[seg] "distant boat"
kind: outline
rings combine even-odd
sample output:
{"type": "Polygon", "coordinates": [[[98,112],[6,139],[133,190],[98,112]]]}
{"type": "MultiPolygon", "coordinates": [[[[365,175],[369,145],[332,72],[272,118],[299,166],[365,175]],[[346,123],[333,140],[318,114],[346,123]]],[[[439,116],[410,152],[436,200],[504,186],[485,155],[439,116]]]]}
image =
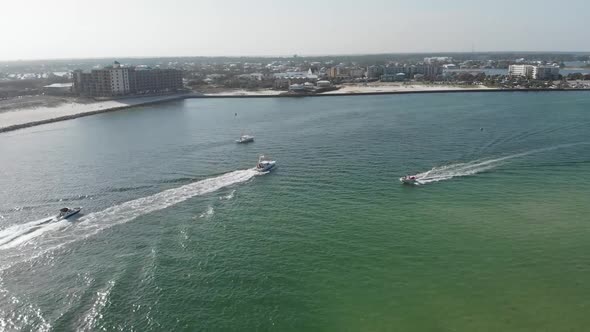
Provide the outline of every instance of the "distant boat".
{"type": "Polygon", "coordinates": [[[402,184],[414,185],[419,184],[417,177],[413,175],[407,175],[403,177],[402,177],[399,179],[402,184]]]}
{"type": "Polygon", "coordinates": [[[243,136],[242,134],[238,140],[236,140],[236,143],[249,143],[254,141],[254,136],[245,134],[243,136]]]}

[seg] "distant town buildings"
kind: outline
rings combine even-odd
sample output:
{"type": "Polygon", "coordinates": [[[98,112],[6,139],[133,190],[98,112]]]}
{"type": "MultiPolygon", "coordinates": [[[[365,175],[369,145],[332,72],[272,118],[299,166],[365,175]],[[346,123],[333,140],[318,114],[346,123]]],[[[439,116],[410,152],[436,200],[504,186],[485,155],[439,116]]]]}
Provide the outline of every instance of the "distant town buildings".
{"type": "Polygon", "coordinates": [[[93,97],[109,97],[124,96],[134,94],[152,94],[176,91],[183,88],[182,75],[182,71],[175,69],[152,69],[148,67],[122,67],[116,60],[113,65],[100,69],[94,69],[89,72],[84,72],[80,70],[73,71],[73,92],[81,95],[93,97]]]}
{"type": "Polygon", "coordinates": [[[425,58],[424,59],[424,63],[429,64],[439,63],[443,63],[452,62],[454,58],[450,57],[427,57],[425,58]]]}
{"type": "Polygon", "coordinates": [[[420,75],[419,78],[424,78],[433,79],[442,73],[442,67],[434,64],[411,64],[413,65],[405,64],[397,64],[397,63],[385,67],[383,70],[383,74],[381,77],[381,81],[397,81],[404,80],[407,78],[414,78],[418,74],[420,75]]]}
{"type": "Polygon", "coordinates": [[[288,88],[292,85],[302,84],[308,82],[316,82],[318,79],[318,75],[313,72],[311,68],[306,71],[292,71],[276,73],[273,74],[274,82],[274,87],[279,89],[284,88],[288,88]]]}
{"type": "Polygon", "coordinates": [[[84,96],[109,98],[113,97],[164,93],[183,88],[183,80],[188,89],[203,93],[220,91],[224,89],[271,89],[294,92],[317,93],[335,88],[348,83],[365,83],[378,81],[415,82],[426,81],[441,84],[454,83],[463,85],[480,84],[491,87],[512,88],[547,88],[580,87],[580,80],[590,81],[590,56],[577,54],[532,54],[525,59],[519,54],[458,54],[451,57],[443,55],[384,55],[278,58],[253,57],[249,58],[200,58],[125,59],[125,66],[115,62],[106,67],[103,59],[62,61],[28,61],[0,64],[0,98],[45,94],[50,95],[65,95],[76,94],[84,96]],[[67,83],[73,84],[71,91],[67,83]]]}
{"type": "Polygon", "coordinates": [[[286,79],[290,79],[297,80],[295,79],[306,80],[317,80],[318,76],[317,75],[313,73],[312,69],[307,70],[309,71],[302,71],[294,72],[296,71],[290,72],[274,73],[274,78],[286,79]]]}

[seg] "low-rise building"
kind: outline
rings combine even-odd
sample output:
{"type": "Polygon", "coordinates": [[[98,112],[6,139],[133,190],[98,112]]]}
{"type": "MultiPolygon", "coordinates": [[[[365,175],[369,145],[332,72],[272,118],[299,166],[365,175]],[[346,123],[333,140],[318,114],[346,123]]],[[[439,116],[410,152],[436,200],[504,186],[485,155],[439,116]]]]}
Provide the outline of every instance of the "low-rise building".
{"type": "Polygon", "coordinates": [[[383,76],[389,76],[398,74],[403,73],[405,78],[413,78],[417,74],[421,74],[425,78],[434,78],[442,73],[442,67],[437,65],[427,64],[418,64],[414,65],[402,64],[394,64],[384,68],[383,76]]]}
{"type": "Polygon", "coordinates": [[[289,72],[277,73],[273,74],[274,78],[277,79],[284,79],[299,80],[303,80],[314,81],[318,79],[318,76],[310,69],[307,71],[289,72]]]}
{"type": "Polygon", "coordinates": [[[394,74],[385,74],[380,77],[380,79],[382,82],[386,82],[403,81],[406,79],[406,74],[404,73],[398,73],[394,74]]]}
{"type": "Polygon", "coordinates": [[[49,95],[67,95],[72,93],[72,83],[55,83],[49,85],[43,86],[43,92],[49,95]]]}
{"type": "Polygon", "coordinates": [[[244,80],[256,81],[260,81],[263,80],[264,76],[264,74],[260,73],[246,73],[248,74],[244,74],[238,75],[238,78],[244,80]]]}

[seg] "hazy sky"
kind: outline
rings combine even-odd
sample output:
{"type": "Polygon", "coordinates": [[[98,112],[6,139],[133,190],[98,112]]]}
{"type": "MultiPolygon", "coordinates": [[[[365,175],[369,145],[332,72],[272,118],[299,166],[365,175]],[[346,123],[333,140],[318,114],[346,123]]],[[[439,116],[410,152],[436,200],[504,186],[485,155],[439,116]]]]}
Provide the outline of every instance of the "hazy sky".
{"type": "Polygon", "coordinates": [[[590,0],[565,0],[561,1],[531,0],[501,0],[489,1],[467,0],[287,0],[4,0],[0,0],[0,60],[58,58],[144,56],[239,55],[275,55],[362,54],[366,53],[471,51],[472,46],[478,51],[589,51],[590,0]]]}

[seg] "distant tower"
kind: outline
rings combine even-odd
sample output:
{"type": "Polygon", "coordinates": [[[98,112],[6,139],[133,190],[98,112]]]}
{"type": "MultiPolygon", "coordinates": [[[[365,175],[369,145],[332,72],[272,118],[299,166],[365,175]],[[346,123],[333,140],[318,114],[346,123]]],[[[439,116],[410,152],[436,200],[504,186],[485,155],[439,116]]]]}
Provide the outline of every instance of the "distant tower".
{"type": "Polygon", "coordinates": [[[114,61],[113,66],[113,68],[120,68],[120,63],[118,61],[114,61]]]}

